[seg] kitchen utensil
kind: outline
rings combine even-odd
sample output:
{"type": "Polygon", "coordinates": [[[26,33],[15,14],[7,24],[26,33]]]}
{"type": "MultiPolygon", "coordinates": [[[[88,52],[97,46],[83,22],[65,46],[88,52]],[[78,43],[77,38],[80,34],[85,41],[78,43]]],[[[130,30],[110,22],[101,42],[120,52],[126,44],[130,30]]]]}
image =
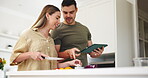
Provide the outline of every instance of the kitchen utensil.
{"type": "Polygon", "coordinates": [[[51,60],[63,60],[63,58],[52,57],[48,57],[40,56],[44,59],[51,60]]]}

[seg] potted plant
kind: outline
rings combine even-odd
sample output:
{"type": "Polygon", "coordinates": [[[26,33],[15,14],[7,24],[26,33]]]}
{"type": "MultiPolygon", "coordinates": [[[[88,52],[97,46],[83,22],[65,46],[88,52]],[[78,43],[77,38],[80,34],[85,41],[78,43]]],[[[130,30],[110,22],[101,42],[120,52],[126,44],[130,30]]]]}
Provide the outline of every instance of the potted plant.
{"type": "Polygon", "coordinates": [[[0,58],[0,70],[3,70],[4,66],[5,63],[6,65],[6,60],[3,58],[4,59],[0,58]]]}

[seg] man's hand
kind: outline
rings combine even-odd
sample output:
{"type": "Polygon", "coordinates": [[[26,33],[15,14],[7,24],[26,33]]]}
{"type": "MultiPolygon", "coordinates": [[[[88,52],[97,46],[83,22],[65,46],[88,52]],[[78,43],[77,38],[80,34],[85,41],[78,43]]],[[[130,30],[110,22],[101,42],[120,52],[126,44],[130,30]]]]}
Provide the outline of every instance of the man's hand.
{"type": "Polygon", "coordinates": [[[102,52],[103,54],[104,48],[104,47],[96,49],[92,52],[88,54],[93,58],[95,58],[101,56],[102,52]]]}
{"type": "Polygon", "coordinates": [[[79,52],[81,51],[80,50],[76,48],[71,48],[73,49],[69,49],[65,51],[68,55],[70,59],[76,59],[76,57],[80,56],[80,53],[78,54],[75,52],[79,52]]]}

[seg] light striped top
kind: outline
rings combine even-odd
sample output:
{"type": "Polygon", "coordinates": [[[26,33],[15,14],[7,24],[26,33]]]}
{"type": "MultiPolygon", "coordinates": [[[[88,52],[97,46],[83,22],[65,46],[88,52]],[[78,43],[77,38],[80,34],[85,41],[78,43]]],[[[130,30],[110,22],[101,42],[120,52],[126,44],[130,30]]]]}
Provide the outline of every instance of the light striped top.
{"type": "Polygon", "coordinates": [[[52,38],[50,36],[47,38],[45,38],[40,32],[39,33],[37,29],[33,28],[32,28],[28,30],[21,35],[13,50],[13,52],[10,59],[10,65],[18,65],[18,71],[23,71],[38,70],[51,70],[57,68],[57,62],[56,60],[52,61],[46,60],[38,61],[30,58],[26,60],[19,63],[15,63],[13,62],[19,54],[27,52],[40,52],[52,57],[56,57],[58,56],[56,51],[55,48],[54,42],[52,38]]]}

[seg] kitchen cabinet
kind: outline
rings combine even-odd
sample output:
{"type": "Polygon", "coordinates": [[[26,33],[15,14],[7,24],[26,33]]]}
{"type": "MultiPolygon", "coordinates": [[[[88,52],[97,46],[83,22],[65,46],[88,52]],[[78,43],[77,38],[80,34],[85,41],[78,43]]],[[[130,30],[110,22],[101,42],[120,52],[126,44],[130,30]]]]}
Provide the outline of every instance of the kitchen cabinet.
{"type": "Polygon", "coordinates": [[[13,46],[14,46],[18,38],[17,36],[14,36],[9,34],[5,34],[5,33],[0,33],[0,56],[1,58],[5,58],[6,59],[6,64],[5,67],[7,69],[9,67],[9,64],[10,64],[10,57],[12,52],[13,46]],[[10,46],[10,45],[12,45],[10,46]],[[11,47],[12,46],[12,47],[11,47]]]}
{"type": "Polygon", "coordinates": [[[126,0],[94,0],[86,2],[85,3],[85,4],[79,6],[79,8],[76,20],[87,26],[92,34],[92,39],[93,43],[104,43],[108,44],[108,47],[105,48],[104,53],[105,54],[115,53],[115,66],[118,67],[133,66],[133,64],[132,60],[134,57],[134,39],[133,34],[134,36],[133,25],[133,14],[132,9],[133,11],[133,5],[126,0]]]}
{"type": "Polygon", "coordinates": [[[9,52],[13,49],[12,48],[16,42],[18,38],[18,36],[14,36],[9,34],[1,33],[0,34],[0,44],[1,42],[0,47],[0,52],[9,52]]]}
{"type": "Polygon", "coordinates": [[[3,37],[12,39],[16,39],[15,40],[19,38],[16,36],[15,36],[8,34],[0,33],[0,36],[3,37]]]}
{"type": "Polygon", "coordinates": [[[8,52],[9,53],[10,52],[11,54],[12,50],[6,49],[0,49],[0,52],[8,52]]]}
{"type": "Polygon", "coordinates": [[[4,78],[4,70],[3,72],[0,68],[0,78],[4,78]]]}
{"type": "Polygon", "coordinates": [[[12,71],[6,72],[7,77],[10,78],[27,78],[25,77],[30,78],[147,78],[148,76],[148,70],[147,72],[148,68],[146,67],[125,67],[121,68],[111,68],[105,69],[107,68],[87,69],[79,69],[63,70],[46,70],[30,71],[12,71]]]}
{"type": "Polygon", "coordinates": [[[9,35],[11,34],[0,33],[0,44],[1,42],[0,47],[0,52],[9,52],[7,53],[12,52],[12,49],[16,42],[18,38],[17,36],[9,35]]]}

